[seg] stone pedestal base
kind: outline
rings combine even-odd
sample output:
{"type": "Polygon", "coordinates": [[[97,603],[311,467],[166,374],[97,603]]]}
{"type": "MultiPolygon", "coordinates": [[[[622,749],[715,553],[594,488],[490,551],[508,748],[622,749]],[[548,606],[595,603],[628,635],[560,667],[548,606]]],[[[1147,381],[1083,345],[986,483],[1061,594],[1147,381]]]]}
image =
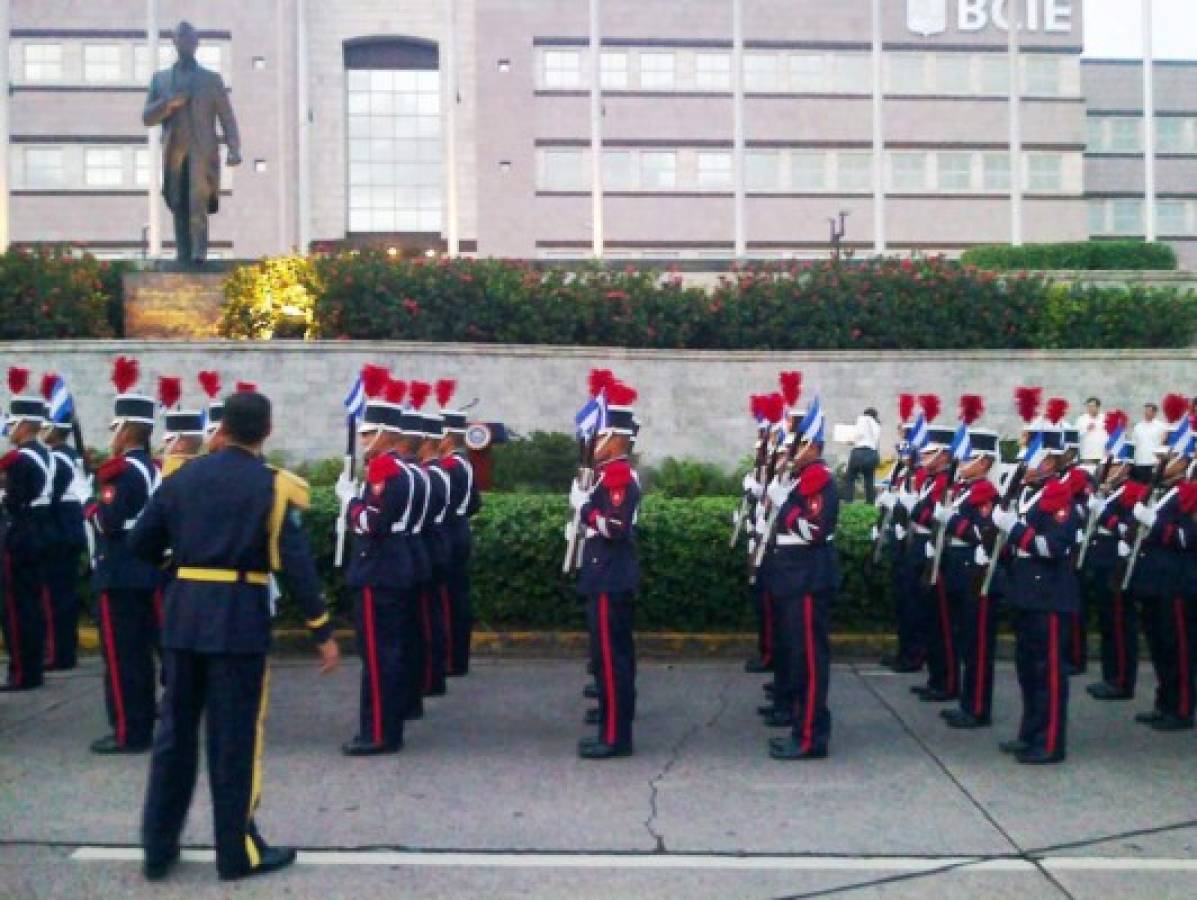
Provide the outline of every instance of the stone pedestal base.
{"type": "Polygon", "coordinates": [[[125,337],[136,339],[188,339],[217,337],[223,301],[223,286],[226,276],[224,272],[171,272],[137,271],[124,275],[125,337]]]}

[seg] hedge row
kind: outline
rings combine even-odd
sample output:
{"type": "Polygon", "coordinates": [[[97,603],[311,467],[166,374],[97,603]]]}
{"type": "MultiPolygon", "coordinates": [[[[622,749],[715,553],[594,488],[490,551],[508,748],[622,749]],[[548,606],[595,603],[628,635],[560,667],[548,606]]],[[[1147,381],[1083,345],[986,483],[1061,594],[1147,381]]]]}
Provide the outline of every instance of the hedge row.
{"type": "MultiPolygon", "coordinates": [[[[731,497],[678,500],[648,496],[642,506],[638,534],[643,580],[637,603],[637,627],[647,631],[742,632],[754,629],[746,582],[745,554],[728,548],[731,515],[737,501],[731,497]]],[[[564,545],[562,534],[567,517],[567,503],[562,495],[487,495],[475,525],[475,556],[472,569],[476,613],[481,629],[583,630],[584,621],[570,582],[560,574],[564,545]]],[[[865,505],[844,505],[837,538],[845,579],[834,615],[835,630],[868,632],[886,629],[891,625],[885,571],[871,565],[869,533],[876,511],[865,505]]],[[[331,489],[316,488],[306,523],[321,571],[340,619],[347,623],[351,602],[332,563],[336,500],[331,489]]]]}
{"type": "Polygon", "coordinates": [[[1197,293],[1167,288],[1066,287],[1026,273],[1008,276],[940,259],[881,259],[849,264],[830,262],[761,265],[734,272],[710,290],[684,286],[681,276],[626,268],[537,269],[525,263],[490,260],[402,260],[376,250],[320,257],[271,260],[238,271],[227,282],[222,334],[236,338],[292,337],[569,345],[680,349],[760,349],[791,350],[1137,348],[1190,346],[1197,337],[1197,293]]]}
{"type": "Polygon", "coordinates": [[[961,256],[962,263],[988,269],[1008,270],[1017,269],[1051,270],[1175,270],[1178,266],[1177,255],[1171,246],[1161,243],[1137,241],[1086,241],[1088,242],[1014,245],[988,245],[969,249],[961,256]]]}
{"type": "Polygon", "coordinates": [[[108,263],[98,261],[90,256],[75,257],[65,248],[30,250],[11,249],[0,255],[0,340],[25,340],[111,337],[115,333],[112,319],[119,307],[119,276],[108,263]]]}

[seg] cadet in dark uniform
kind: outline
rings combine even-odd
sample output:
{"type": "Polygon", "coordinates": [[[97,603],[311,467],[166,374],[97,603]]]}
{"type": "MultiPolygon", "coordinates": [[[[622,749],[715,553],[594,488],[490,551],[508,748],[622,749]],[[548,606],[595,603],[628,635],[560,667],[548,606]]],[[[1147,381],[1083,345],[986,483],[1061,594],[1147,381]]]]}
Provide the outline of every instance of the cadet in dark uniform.
{"type": "Polygon", "coordinates": [[[130,549],[148,562],[171,550],[177,572],[166,597],[166,625],[163,637],[167,685],[154,746],[142,828],[146,878],[164,878],[178,857],[180,837],[196,781],[200,718],[206,717],[208,768],[212,792],[217,869],[224,880],[277,870],[295,861],[295,850],[267,846],[255,827],[254,815],[260,800],[262,747],[268,691],[267,655],[271,641],[271,614],[267,591],[270,572],[278,573],[295,597],[320,650],[324,673],[337,666],[339,656],[315,568],[298,516],[308,504],[308,485],[289,473],[270,469],[262,460],[262,446],[271,429],[271,406],[263,395],[246,392],[227,398],[223,419],[224,449],[189,463],[162,485],[129,538],[130,549]]]}
{"type": "Polygon", "coordinates": [[[9,658],[7,680],[0,691],[20,691],[38,688],[43,685],[45,629],[46,625],[43,601],[45,582],[44,554],[53,537],[52,502],[55,478],[55,462],[52,452],[37,438],[49,414],[43,398],[25,394],[29,380],[29,370],[13,367],[8,374],[8,384],[12,394],[6,422],[12,450],[0,458],[0,474],[4,480],[4,508],[9,520],[3,550],[4,609],[0,624],[9,658]]]}
{"type": "MultiPolygon", "coordinates": [[[[1072,494],[1077,520],[1081,524],[1087,521],[1089,500],[1095,494],[1097,486],[1094,476],[1079,464],[1080,440],[1079,430],[1065,424],[1063,429],[1065,450],[1061,477],[1072,494]]],[[[1080,576],[1073,580],[1077,590],[1077,610],[1070,624],[1070,634],[1068,644],[1071,675],[1087,672],[1089,632],[1086,594],[1081,588],[1080,576]]],[[[1074,571],[1076,567],[1075,557],[1079,556],[1080,544],[1078,540],[1074,553],[1074,571]]]]}
{"type": "Polygon", "coordinates": [[[834,477],[821,458],[824,442],[824,427],[821,406],[817,400],[810,410],[796,416],[794,439],[797,443],[791,471],[784,473],[766,489],[771,501],[778,511],[775,534],[761,537],[774,543],[767,550],[769,561],[767,591],[775,598],[779,641],[787,650],[778,657],[778,689],[791,704],[792,735],[770,740],[770,757],[783,760],[807,760],[827,757],[832,718],[827,705],[830,672],[829,615],[840,580],[838,558],[833,544],[838,520],[838,493],[834,477]]]}
{"type": "Polygon", "coordinates": [[[448,507],[448,481],[437,464],[440,440],[443,436],[443,421],[439,414],[422,410],[432,392],[432,385],[422,382],[413,382],[410,387],[413,412],[419,416],[419,439],[414,448],[414,458],[409,461],[416,466],[427,492],[425,504],[419,519],[422,525],[420,533],[427,563],[424,579],[420,587],[420,625],[422,641],[422,674],[421,689],[424,696],[443,696],[446,692],[446,676],[448,661],[446,609],[443,586],[449,559],[449,546],[442,526],[448,507]]]}
{"type": "Polygon", "coordinates": [[[97,561],[92,581],[96,596],[96,614],[105,666],[104,689],[111,734],[92,742],[91,751],[103,754],[144,752],[150,748],[155,715],[155,669],[153,656],[159,633],[153,599],[161,577],[158,567],[133,553],[127,539],[159,484],[160,477],[149,450],[156,412],[155,399],[131,392],[140,376],[137,361],[121,357],[114,364],[113,381],[119,393],[115,401],[111,443],[112,457],[96,472],[97,500],[88,506],[86,515],[97,537],[97,561]]]}
{"type": "Polygon", "coordinates": [[[618,381],[607,388],[607,423],[598,431],[595,451],[596,483],[590,492],[575,484],[571,492],[571,504],[577,511],[585,536],[577,591],[586,601],[591,660],[598,688],[599,720],[598,736],[579,741],[579,755],[586,759],[603,759],[633,754],[632,726],[635,698],[634,596],[640,584],[634,531],[640,500],[640,485],[628,459],[636,427],[632,406],[637,392],[618,381]]]}

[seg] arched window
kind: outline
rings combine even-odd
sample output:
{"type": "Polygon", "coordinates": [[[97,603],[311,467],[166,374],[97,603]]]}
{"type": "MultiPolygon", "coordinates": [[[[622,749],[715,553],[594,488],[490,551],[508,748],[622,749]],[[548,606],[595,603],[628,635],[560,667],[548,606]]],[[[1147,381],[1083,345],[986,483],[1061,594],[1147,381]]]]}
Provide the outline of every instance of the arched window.
{"type": "Polygon", "coordinates": [[[385,233],[441,233],[443,215],[441,98],[438,48],[435,42],[403,37],[365,37],[344,42],[347,90],[348,190],[348,231],[352,234],[385,233]]]}

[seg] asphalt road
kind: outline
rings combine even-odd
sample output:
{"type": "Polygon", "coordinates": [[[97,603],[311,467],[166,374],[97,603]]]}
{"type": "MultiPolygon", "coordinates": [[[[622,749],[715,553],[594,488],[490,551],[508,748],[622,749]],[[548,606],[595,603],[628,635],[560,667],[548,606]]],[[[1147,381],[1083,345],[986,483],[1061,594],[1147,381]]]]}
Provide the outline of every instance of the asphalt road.
{"type": "Polygon", "coordinates": [[[187,858],[167,883],[151,888],[141,880],[135,845],[148,759],[92,757],[86,744],[105,731],[98,666],[95,659],[32,695],[0,695],[0,898],[145,896],[204,897],[779,897],[826,894],[897,897],[1193,897],[1197,880],[1197,732],[1160,735],[1130,721],[1150,700],[1149,678],[1135,703],[1100,704],[1083,694],[1084,675],[1074,679],[1069,762],[1057,767],[1022,768],[996,750],[997,740],[1013,735],[1018,712],[1013,672],[1001,667],[994,729],[954,732],[906,690],[916,680],[867,666],[836,666],[832,675],[833,756],[817,763],[777,763],[766,756],[767,732],[755,717],[761,680],[728,663],[642,664],[635,757],[598,763],[581,761],[573,754],[583,710],[581,664],[557,661],[479,662],[470,678],[451,682],[451,696],[430,702],[427,718],[408,727],[407,747],[399,756],[347,761],[337,749],[354,728],[357,692],[356,665],[324,679],[303,659],[275,663],[260,827],[270,842],[303,847],[300,866],[232,890],[216,880],[211,854],[210,803],[202,783],[185,838],[187,858]]]}

